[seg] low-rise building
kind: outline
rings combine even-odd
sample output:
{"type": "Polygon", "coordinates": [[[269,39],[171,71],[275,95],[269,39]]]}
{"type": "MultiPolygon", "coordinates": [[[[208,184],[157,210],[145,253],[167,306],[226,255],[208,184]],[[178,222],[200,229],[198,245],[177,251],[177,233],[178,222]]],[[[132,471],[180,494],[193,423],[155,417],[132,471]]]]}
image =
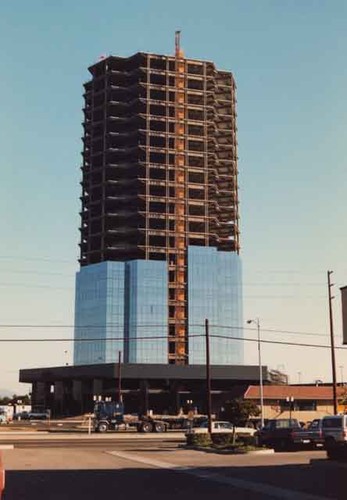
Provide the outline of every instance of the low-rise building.
{"type": "MultiPolygon", "coordinates": [[[[307,422],[334,413],[333,396],[333,390],[332,386],[292,385],[264,385],[263,389],[264,407],[264,419],[283,418],[296,418],[300,421],[307,422]]],[[[338,409],[339,413],[344,413],[347,409],[347,388],[338,386],[337,390],[338,402],[339,402],[338,409]]],[[[250,385],[244,395],[244,399],[253,400],[260,406],[260,386],[250,385]]]]}

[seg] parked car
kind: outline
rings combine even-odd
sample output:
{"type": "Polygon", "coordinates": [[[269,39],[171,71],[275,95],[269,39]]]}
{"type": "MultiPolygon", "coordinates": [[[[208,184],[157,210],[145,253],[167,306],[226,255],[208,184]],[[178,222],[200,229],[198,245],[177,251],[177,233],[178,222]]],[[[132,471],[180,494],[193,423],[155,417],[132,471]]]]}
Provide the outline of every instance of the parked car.
{"type": "Polygon", "coordinates": [[[329,416],[323,417],[322,422],[322,432],[324,443],[327,453],[328,458],[334,459],[335,458],[341,458],[347,456],[347,415],[337,415],[335,416],[329,416]]]}
{"type": "Polygon", "coordinates": [[[21,412],[15,413],[13,416],[13,420],[29,420],[29,412],[27,411],[23,411],[21,412]]]}
{"type": "Polygon", "coordinates": [[[299,446],[302,445],[302,446],[306,445],[314,447],[321,447],[324,445],[324,441],[322,425],[322,419],[314,419],[308,426],[307,428],[303,428],[294,430],[292,434],[294,443],[299,446]]]}
{"type": "Polygon", "coordinates": [[[48,412],[31,412],[23,411],[18,413],[14,414],[13,419],[16,420],[45,420],[49,418],[49,416],[48,412]]]}
{"type": "MultiPolygon", "coordinates": [[[[231,433],[235,432],[236,435],[243,436],[252,436],[256,433],[256,429],[248,427],[235,427],[232,423],[225,421],[213,421],[211,424],[212,429],[212,433],[231,433]]],[[[192,428],[187,431],[186,435],[208,433],[208,421],[204,421],[199,427],[192,428]]]]}
{"type": "Polygon", "coordinates": [[[277,451],[284,450],[289,450],[295,447],[294,437],[297,432],[301,430],[300,422],[296,419],[270,419],[264,427],[257,432],[258,440],[259,444],[273,448],[277,451]]]}
{"type": "Polygon", "coordinates": [[[29,420],[45,420],[49,418],[49,413],[47,412],[29,412],[29,420]]]}
{"type": "Polygon", "coordinates": [[[7,424],[9,423],[7,415],[4,413],[0,413],[0,425],[3,424],[7,424]]]}

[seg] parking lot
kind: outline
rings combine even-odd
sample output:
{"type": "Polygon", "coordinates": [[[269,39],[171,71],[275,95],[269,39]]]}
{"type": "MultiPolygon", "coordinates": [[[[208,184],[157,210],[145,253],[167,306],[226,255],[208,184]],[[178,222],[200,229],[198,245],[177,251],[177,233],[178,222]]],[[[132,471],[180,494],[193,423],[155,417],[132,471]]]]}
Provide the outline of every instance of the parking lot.
{"type": "Polygon", "coordinates": [[[206,499],[216,495],[232,495],[238,499],[252,499],[281,498],[309,500],[328,498],[345,499],[345,478],[347,465],[326,460],[325,451],[302,451],[291,453],[276,453],[269,455],[225,455],[183,448],[183,440],[177,432],[176,436],[169,434],[161,438],[136,434],[110,434],[98,439],[94,434],[88,444],[88,436],[73,439],[62,435],[56,437],[53,443],[49,435],[40,437],[27,436],[27,444],[22,446],[23,437],[18,435],[18,443],[13,439],[14,449],[3,452],[7,475],[7,485],[6,500],[47,498],[54,499],[94,499],[114,491],[119,500],[139,496],[145,500],[174,499],[179,493],[180,499],[197,498],[206,499]]]}

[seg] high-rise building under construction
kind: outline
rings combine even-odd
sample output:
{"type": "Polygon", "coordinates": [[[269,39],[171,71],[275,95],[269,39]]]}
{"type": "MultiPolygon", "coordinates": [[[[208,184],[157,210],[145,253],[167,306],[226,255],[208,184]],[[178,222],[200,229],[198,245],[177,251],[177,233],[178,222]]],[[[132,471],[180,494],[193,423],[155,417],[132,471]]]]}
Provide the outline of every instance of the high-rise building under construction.
{"type": "Polygon", "coordinates": [[[176,33],[176,50],[173,56],[139,53],[127,58],[111,56],[104,58],[89,68],[92,78],[85,84],[80,261],[81,267],[76,280],[75,342],[74,364],[114,362],[121,350],[126,363],[143,363],[202,364],[205,358],[204,319],[209,318],[211,339],[211,364],[243,364],[242,331],[242,306],[238,198],[235,82],[231,73],[217,70],[213,62],[187,59],[179,47],[179,39],[176,33]]]}

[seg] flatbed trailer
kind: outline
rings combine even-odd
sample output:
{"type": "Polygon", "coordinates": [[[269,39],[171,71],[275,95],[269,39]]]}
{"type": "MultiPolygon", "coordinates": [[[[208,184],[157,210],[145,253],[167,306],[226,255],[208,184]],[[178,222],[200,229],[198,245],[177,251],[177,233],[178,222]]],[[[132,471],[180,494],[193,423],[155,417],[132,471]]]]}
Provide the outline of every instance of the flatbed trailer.
{"type": "Polygon", "coordinates": [[[99,401],[95,404],[94,411],[94,430],[97,432],[106,432],[109,430],[117,430],[123,427],[135,427],[137,431],[146,433],[153,432],[165,432],[170,429],[182,430],[187,429],[193,425],[197,425],[208,418],[206,415],[188,414],[169,415],[155,414],[142,415],[132,414],[125,414],[124,409],[122,404],[108,401],[99,401]]]}

